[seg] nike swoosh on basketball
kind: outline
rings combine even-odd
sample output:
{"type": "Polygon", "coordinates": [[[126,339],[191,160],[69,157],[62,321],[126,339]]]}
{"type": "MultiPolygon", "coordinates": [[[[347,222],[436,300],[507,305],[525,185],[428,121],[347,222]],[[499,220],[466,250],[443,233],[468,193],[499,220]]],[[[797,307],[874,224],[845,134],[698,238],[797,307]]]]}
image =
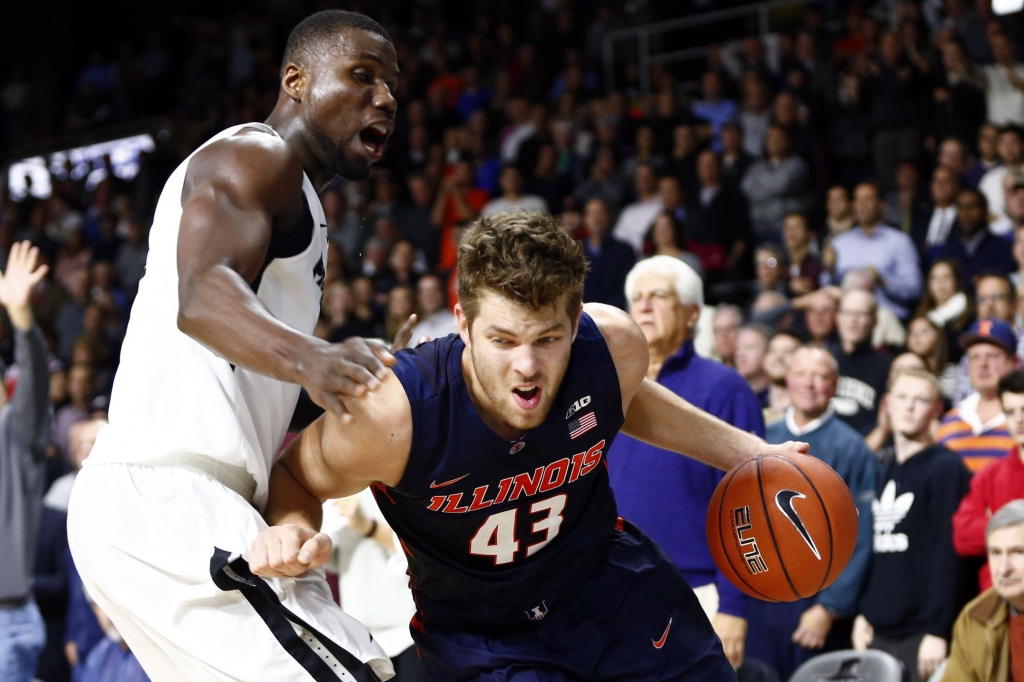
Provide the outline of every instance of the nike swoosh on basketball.
{"type": "Polygon", "coordinates": [[[455,483],[462,480],[471,474],[467,474],[462,476],[445,482],[439,483],[435,481],[430,483],[430,488],[433,489],[444,487],[455,483]]]}
{"type": "Polygon", "coordinates": [[[776,495],[776,505],[791,522],[819,561],[821,560],[820,554],[813,540],[799,515],[793,507],[793,499],[805,499],[806,495],[790,490],[780,490],[776,495]]]}
{"type": "Polygon", "coordinates": [[[652,640],[653,646],[657,649],[661,649],[665,644],[672,625],[673,620],[671,617],[667,626],[661,637],[657,640],[652,640]]]}

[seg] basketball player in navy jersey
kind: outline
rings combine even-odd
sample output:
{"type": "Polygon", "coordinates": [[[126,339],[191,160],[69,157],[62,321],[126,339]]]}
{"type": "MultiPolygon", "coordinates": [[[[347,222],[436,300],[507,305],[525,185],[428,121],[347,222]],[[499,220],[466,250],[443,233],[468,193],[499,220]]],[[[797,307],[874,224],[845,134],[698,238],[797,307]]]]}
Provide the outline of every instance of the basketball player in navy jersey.
{"type": "Polygon", "coordinates": [[[525,213],[482,218],[467,231],[459,247],[458,333],[399,353],[393,372],[378,391],[361,401],[344,400],[354,419],[347,423],[329,415],[318,420],[293,443],[273,469],[266,518],[273,526],[256,539],[247,558],[254,573],[268,577],[298,575],[328,560],[331,540],[319,533],[322,502],[371,485],[383,514],[404,544],[417,611],[410,627],[431,678],[439,682],[474,681],[555,682],[598,680],[722,682],[736,677],[697,599],[669,558],[633,525],[618,517],[603,458],[618,431],[726,469],[759,453],[802,453],[801,444],[773,446],[700,411],[646,377],[649,359],[645,336],[625,312],[607,306],[581,303],[586,264],[582,247],[550,215],[525,213]]]}
{"type": "Polygon", "coordinates": [[[110,617],[154,682],[213,680],[331,680],[378,682],[394,674],[386,655],[365,629],[338,609],[321,574],[256,584],[236,581],[221,569],[232,555],[245,552],[262,527],[270,468],[282,444],[302,386],[339,421],[350,418],[338,396],[358,397],[379,386],[387,365],[395,361],[384,346],[357,339],[334,346],[311,336],[319,315],[327,252],[326,219],[316,192],[337,176],[361,180],[382,154],[396,114],[397,56],[386,30],[365,15],[327,10],[305,19],[291,32],[285,52],[277,104],[266,122],[244,123],[220,132],[188,157],[169,177],[156,207],[145,274],[132,310],[110,404],[109,419],[76,482],[69,511],[69,545],[88,592],[110,617]]]}

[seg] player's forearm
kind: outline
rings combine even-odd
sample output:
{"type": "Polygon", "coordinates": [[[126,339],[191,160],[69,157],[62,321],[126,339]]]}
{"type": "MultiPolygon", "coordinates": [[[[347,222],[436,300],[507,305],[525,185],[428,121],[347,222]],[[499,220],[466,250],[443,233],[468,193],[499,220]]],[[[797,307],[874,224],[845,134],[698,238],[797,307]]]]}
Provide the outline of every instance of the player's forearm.
{"type": "Polygon", "coordinates": [[[695,407],[665,388],[646,378],[630,404],[622,431],[634,438],[662,448],[690,456],[723,470],[728,470],[737,464],[756,455],[765,444],[763,440],[752,434],[746,433],[695,407]]]}
{"type": "Polygon", "coordinates": [[[265,519],[270,526],[294,524],[319,531],[322,523],[322,502],[305,487],[280,460],[272,469],[269,484],[268,502],[264,515],[265,519]]]}
{"type": "Polygon", "coordinates": [[[324,342],[295,330],[273,317],[253,292],[250,286],[237,272],[223,265],[219,265],[193,276],[193,281],[181,287],[179,295],[178,329],[232,364],[284,381],[299,383],[302,370],[302,358],[311,348],[324,342]]]}

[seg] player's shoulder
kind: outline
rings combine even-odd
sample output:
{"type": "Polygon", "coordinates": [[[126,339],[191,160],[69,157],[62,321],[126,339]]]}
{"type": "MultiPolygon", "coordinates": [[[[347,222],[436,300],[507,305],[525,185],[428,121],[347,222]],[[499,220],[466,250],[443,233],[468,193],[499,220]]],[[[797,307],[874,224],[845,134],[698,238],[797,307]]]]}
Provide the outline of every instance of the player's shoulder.
{"type": "Polygon", "coordinates": [[[414,348],[402,349],[396,353],[396,363],[392,370],[403,386],[408,399],[412,404],[435,398],[447,392],[456,373],[461,372],[461,339],[456,335],[448,335],[420,344],[414,348]]]}
{"type": "Polygon", "coordinates": [[[647,348],[646,339],[641,329],[625,311],[613,306],[597,303],[586,303],[583,310],[592,319],[614,355],[616,351],[631,350],[638,345],[647,348]]]}
{"type": "Polygon", "coordinates": [[[303,168],[301,159],[296,151],[282,138],[254,128],[243,128],[234,134],[226,136],[211,143],[197,152],[190,160],[186,177],[186,185],[194,185],[205,181],[228,187],[245,188],[254,194],[269,191],[300,192],[303,181],[303,168]]]}
{"type": "Polygon", "coordinates": [[[623,384],[639,384],[646,375],[649,365],[649,349],[646,338],[640,328],[626,312],[616,307],[597,303],[586,303],[583,310],[592,319],[605,342],[623,384]]]}

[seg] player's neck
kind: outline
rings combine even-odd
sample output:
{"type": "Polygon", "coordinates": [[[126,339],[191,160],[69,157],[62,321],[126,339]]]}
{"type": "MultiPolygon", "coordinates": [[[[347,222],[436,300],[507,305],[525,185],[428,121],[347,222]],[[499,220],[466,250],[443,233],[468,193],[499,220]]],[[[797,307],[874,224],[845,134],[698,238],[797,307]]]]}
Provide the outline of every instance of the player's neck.
{"type": "Polygon", "coordinates": [[[317,192],[321,191],[329,183],[334,179],[334,174],[322,166],[317,160],[307,142],[307,132],[300,119],[296,116],[281,110],[290,101],[282,94],[283,99],[279,99],[278,104],[264,123],[273,128],[297,154],[302,162],[303,168],[317,192]]]}

